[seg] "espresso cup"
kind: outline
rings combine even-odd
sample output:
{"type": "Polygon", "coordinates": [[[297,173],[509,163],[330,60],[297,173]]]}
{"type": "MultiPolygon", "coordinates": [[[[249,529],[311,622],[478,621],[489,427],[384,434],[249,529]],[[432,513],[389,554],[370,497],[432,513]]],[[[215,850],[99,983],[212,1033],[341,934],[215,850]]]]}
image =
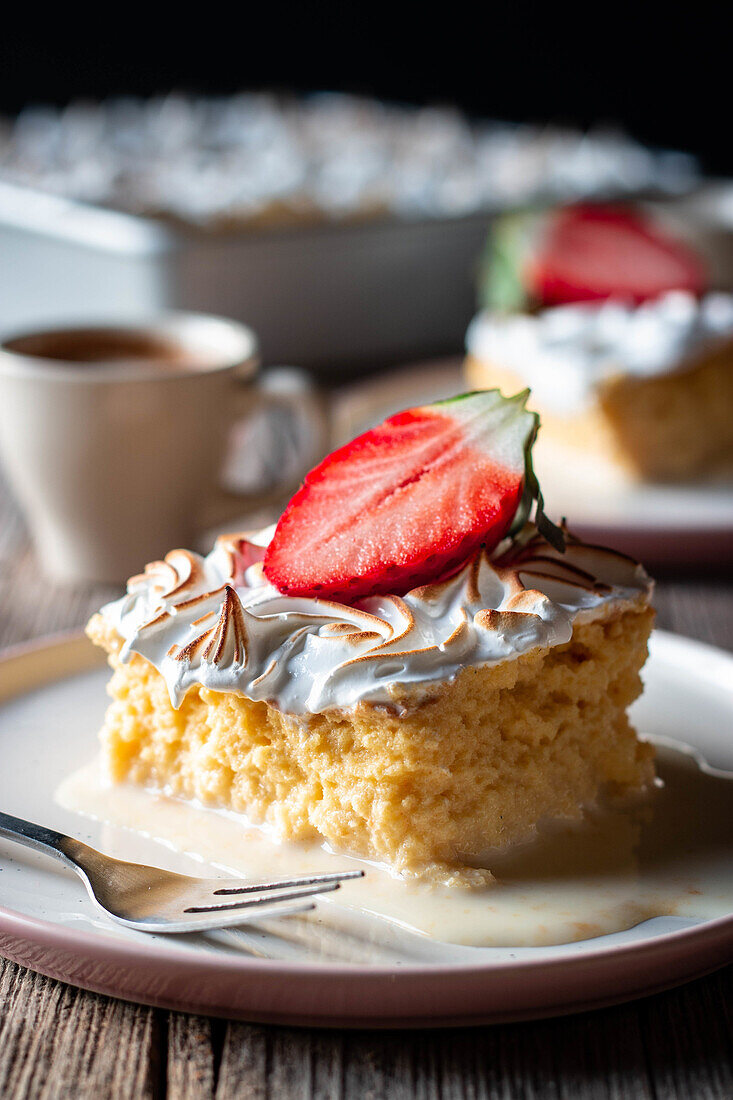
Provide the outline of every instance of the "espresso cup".
{"type": "Polygon", "coordinates": [[[79,325],[15,335],[0,342],[0,453],[9,484],[26,516],[42,568],[53,580],[119,582],[174,546],[189,546],[203,528],[228,521],[277,494],[284,486],[267,486],[267,493],[242,496],[224,492],[219,481],[233,425],[258,410],[279,406],[308,421],[310,444],[294,481],[328,449],[327,428],[320,399],[307,374],[294,368],[276,368],[259,373],[257,339],[248,327],[219,317],[180,312],[122,323],[79,325]]]}

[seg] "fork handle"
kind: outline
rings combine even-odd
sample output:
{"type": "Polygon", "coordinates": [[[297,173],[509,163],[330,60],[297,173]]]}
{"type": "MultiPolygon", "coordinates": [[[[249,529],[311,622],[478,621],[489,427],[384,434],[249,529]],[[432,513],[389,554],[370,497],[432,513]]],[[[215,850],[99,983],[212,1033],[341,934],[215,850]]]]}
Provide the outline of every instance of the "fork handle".
{"type": "Polygon", "coordinates": [[[39,851],[68,861],[69,857],[65,853],[62,846],[63,842],[70,839],[63,834],[56,831],[29,821],[4,813],[0,811],[0,836],[17,842],[39,851]]]}

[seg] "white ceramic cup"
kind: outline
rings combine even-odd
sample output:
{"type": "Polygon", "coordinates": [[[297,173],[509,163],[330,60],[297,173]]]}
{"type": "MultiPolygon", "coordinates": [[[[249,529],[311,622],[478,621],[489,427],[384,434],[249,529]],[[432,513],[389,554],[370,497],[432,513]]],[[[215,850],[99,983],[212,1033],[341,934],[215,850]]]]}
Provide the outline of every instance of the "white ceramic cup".
{"type": "Polygon", "coordinates": [[[11,488],[25,513],[43,570],[52,579],[68,582],[99,581],[120,582],[175,546],[190,546],[198,530],[243,514],[256,501],[223,493],[219,481],[232,425],[266,403],[289,407],[312,422],[310,454],[302,456],[304,470],[327,450],[326,426],[321,401],[307,374],[292,368],[277,368],[258,374],[257,338],[249,328],[232,321],[196,313],[172,313],[90,326],[79,324],[11,336],[0,342],[0,455],[11,488]]]}

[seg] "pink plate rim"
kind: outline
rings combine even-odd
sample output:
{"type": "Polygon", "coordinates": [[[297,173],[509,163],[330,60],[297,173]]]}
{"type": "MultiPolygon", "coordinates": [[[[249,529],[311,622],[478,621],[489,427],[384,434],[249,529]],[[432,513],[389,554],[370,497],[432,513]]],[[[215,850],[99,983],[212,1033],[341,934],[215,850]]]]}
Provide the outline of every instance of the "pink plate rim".
{"type": "Polygon", "coordinates": [[[545,1017],[605,1006],[656,992],[704,975],[729,962],[733,949],[733,915],[646,940],[550,959],[500,960],[495,963],[394,967],[312,963],[290,963],[249,957],[196,955],[175,947],[159,954],[154,944],[102,940],[0,907],[0,954],[47,975],[99,993],[169,1009],[296,1026],[393,1028],[461,1026],[545,1017]]]}
{"type": "MultiPolygon", "coordinates": [[[[170,1009],[297,1026],[383,1027],[454,1026],[535,1018],[606,1005],[655,992],[712,971],[733,958],[733,913],[647,939],[572,952],[539,959],[501,959],[487,963],[373,965],[283,961],[249,956],[197,954],[173,944],[160,950],[155,941],[100,938],[0,906],[0,954],[42,973],[100,993],[170,1009]]],[[[66,631],[0,650],[0,662],[82,640],[81,631],[66,631]]],[[[731,657],[724,650],[660,630],[657,634],[731,657]]],[[[43,677],[44,684],[57,677],[43,677]]]]}
{"type": "MultiPolygon", "coordinates": [[[[227,955],[226,970],[239,969],[244,972],[255,970],[289,973],[294,969],[303,969],[320,978],[343,975],[362,978],[374,977],[383,978],[394,975],[396,969],[403,976],[422,976],[427,973],[444,977],[460,972],[475,973],[509,969],[513,972],[522,969],[565,967],[575,964],[577,960],[603,961],[612,956],[628,956],[642,952],[647,955],[656,950],[665,950],[672,944],[684,940],[716,941],[721,934],[729,932],[733,948],[733,914],[702,921],[697,925],[629,943],[537,960],[531,958],[517,959],[500,959],[490,963],[475,965],[470,963],[432,964],[401,964],[397,967],[387,965],[331,964],[304,962],[283,963],[279,960],[264,959],[248,956],[227,955]]],[[[43,932],[49,944],[81,949],[89,945],[89,935],[0,906],[0,932],[4,931],[2,921],[7,920],[11,931],[16,932],[27,926],[38,933],[43,932]]],[[[160,955],[153,942],[104,939],[105,946],[129,960],[142,954],[158,959],[160,955]]],[[[203,953],[194,955],[184,948],[175,947],[165,949],[166,957],[188,964],[195,962],[195,968],[209,969],[213,956],[203,953]]],[[[573,948],[575,943],[556,946],[573,948]]]]}

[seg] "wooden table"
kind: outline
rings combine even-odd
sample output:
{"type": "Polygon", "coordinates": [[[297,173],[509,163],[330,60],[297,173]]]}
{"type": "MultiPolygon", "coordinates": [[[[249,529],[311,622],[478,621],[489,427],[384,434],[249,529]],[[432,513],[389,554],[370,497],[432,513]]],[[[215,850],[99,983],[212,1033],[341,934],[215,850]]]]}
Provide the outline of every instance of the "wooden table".
{"type": "MultiPolygon", "coordinates": [[[[284,1029],[194,1017],[120,1002],[51,980],[0,959],[0,1098],[41,1100],[170,1097],[262,1100],[300,1098],[367,1100],[528,1098],[641,1098],[698,1100],[733,1097],[733,967],[673,991],[620,1007],[554,1020],[457,1031],[382,1033],[284,1029]]],[[[22,523],[0,483],[0,647],[80,625],[113,592],[99,587],[55,590],[39,578],[22,523]]],[[[733,576],[691,579],[668,577],[660,582],[656,601],[661,626],[733,649],[733,576]]]]}

